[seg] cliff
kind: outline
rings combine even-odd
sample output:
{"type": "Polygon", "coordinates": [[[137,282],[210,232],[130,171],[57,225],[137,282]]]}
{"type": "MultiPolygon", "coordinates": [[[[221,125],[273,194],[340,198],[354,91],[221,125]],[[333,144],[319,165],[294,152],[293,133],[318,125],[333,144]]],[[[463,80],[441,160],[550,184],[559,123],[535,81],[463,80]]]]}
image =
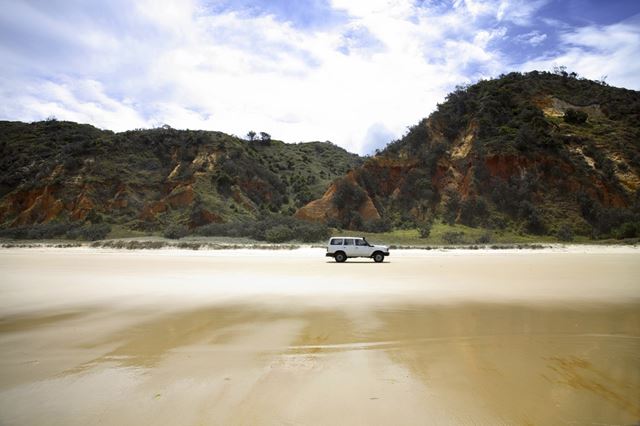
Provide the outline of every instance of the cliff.
{"type": "Polygon", "coordinates": [[[361,163],[361,158],[327,142],[288,144],[275,140],[263,141],[247,141],[220,132],[186,131],[164,128],[115,133],[76,123],[51,120],[37,123],[0,122],[0,222],[2,229],[54,222],[81,222],[118,224],[133,229],[147,230],[162,229],[171,224],[180,224],[192,228],[214,222],[227,222],[242,218],[255,218],[271,213],[289,216],[299,207],[322,194],[331,181],[361,163]]]}
{"type": "Polygon", "coordinates": [[[553,234],[562,230],[585,235],[604,236],[626,225],[640,223],[640,93],[564,74],[532,72],[527,74],[514,73],[456,89],[430,116],[411,128],[404,137],[392,143],[349,174],[350,178],[366,195],[351,207],[352,212],[373,204],[375,213],[368,206],[366,215],[337,216],[334,190],[330,189],[320,198],[299,209],[295,216],[316,221],[336,220],[344,227],[358,228],[379,216],[391,227],[414,227],[437,218],[448,222],[492,229],[509,228],[526,233],[553,234]]]}

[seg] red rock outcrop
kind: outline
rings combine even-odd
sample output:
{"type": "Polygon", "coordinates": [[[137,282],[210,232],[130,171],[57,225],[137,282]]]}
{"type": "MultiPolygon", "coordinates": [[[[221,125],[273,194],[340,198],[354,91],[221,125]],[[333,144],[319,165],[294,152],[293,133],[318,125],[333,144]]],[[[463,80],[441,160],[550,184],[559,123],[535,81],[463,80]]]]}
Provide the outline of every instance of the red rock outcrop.
{"type": "Polygon", "coordinates": [[[223,222],[223,218],[219,215],[215,213],[205,209],[197,209],[191,214],[189,224],[189,228],[191,229],[212,223],[219,223],[223,222]]]}
{"type": "Polygon", "coordinates": [[[176,208],[188,206],[192,204],[195,198],[195,194],[191,185],[186,186],[177,188],[170,194],[165,198],[165,202],[172,208],[176,208]]]}
{"type": "MultiPolygon", "coordinates": [[[[332,219],[340,219],[343,212],[339,211],[334,204],[334,199],[337,187],[333,182],[320,199],[311,202],[299,209],[294,216],[300,219],[318,222],[325,222],[332,219]]],[[[380,219],[380,215],[368,193],[358,210],[363,221],[367,221],[380,219]]],[[[355,185],[359,186],[354,176],[353,172],[349,172],[345,178],[355,185]]]]}
{"type": "Polygon", "coordinates": [[[141,212],[139,216],[140,219],[148,221],[155,219],[157,214],[166,212],[168,209],[167,204],[163,201],[158,201],[145,205],[141,212]]]}
{"type": "Polygon", "coordinates": [[[94,209],[95,205],[89,196],[83,191],[77,198],[74,204],[73,208],[71,212],[71,218],[75,220],[83,220],[86,218],[90,211],[94,209]]]}
{"type": "Polygon", "coordinates": [[[54,196],[55,191],[55,187],[49,185],[44,187],[27,191],[20,191],[6,197],[0,210],[0,214],[3,220],[8,217],[12,217],[16,216],[10,226],[18,226],[37,223],[46,223],[57,217],[63,211],[64,206],[62,201],[54,196]]]}

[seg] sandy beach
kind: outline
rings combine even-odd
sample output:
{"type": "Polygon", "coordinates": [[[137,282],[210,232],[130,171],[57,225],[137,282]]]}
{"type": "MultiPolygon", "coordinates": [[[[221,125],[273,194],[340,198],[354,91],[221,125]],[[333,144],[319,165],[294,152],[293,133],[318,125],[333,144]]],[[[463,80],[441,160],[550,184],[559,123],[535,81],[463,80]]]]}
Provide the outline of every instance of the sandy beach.
{"type": "Polygon", "coordinates": [[[359,259],[336,265],[321,249],[216,251],[69,249],[0,249],[0,425],[153,424],[157,425],[350,424],[469,424],[504,425],[608,424],[631,425],[640,423],[640,250],[632,247],[560,247],[546,250],[469,250],[441,251],[395,250],[382,265],[359,259]]]}

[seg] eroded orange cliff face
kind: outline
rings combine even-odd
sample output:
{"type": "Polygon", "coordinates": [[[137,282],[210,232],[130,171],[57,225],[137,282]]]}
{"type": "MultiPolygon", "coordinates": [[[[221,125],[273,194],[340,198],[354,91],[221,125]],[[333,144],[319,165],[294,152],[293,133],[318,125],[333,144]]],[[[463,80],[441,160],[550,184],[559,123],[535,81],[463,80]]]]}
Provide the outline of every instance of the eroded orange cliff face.
{"type": "MultiPolygon", "coordinates": [[[[326,222],[335,219],[340,219],[343,213],[335,205],[334,199],[336,191],[336,184],[332,183],[321,198],[313,201],[301,208],[295,213],[295,217],[305,220],[319,222],[326,222]]],[[[367,193],[357,212],[364,221],[368,221],[380,219],[380,215],[368,194],[367,193]]],[[[351,172],[346,175],[346,179],[352,184],[360,187],[354,176],[354,173],[351,172]]]]}
{"type": "Polygon", "coordinates": [[[0,217],[14,217],[12,226],[18,226],[35,223],[46,223],[57,217],[64,208],[63,202],[55,196],[57,188],[50,186],[45,187],[13,194],[5,199],[0,208],[0,217]]]}
{"type": "MultiPolygon", "coordinates": [[[[421,148],[415,150],[416,140],[412,140],[413,146],[406,150],[385,152],[368,160],[360,167],[349,173],[346,177],[365,191],[367,195],[358,211],[365,221],[391,214],[409,216],[420,222],[425,216],[425,202],[432,213],[441,213],[452,194],[456,194],[461,202],[479,197],[491,203],[494,185],[501,183],[506,186],[525,188],[527,199],[535,205],[555,210],[552,214],[558,214],[553,205],[557,202],[575,212],[580,211],[575,194],[583,193],[605,208],[628,208],[640,186],[637,174],[615,151],[614,146],[600,145],[595,148],[599,156],[610,159],[616,167],[615,179],[609,178],[583,150],[583,140],[568,136],[564,145],[553,149],[541,149],[520,151],[512,149],[481,148],[478,142],[478,124],[474,120],[455,139],[447,140],[432,119],[424,122],[427,129],[421,148]],[[426,200],[408,206],[398,201],[415,195],[419,202],[420,193],[434,194],[426,200]],[[415,173],[428,176],[428,180],[411,181],[410,176],[415,173]],[[435,157],[425,162],[432,151],[435,157]]],[[[334,200],[336,188],[334,183],[321,198],[310,202],[295,213],[297,218],[327,222],[345,215],[336,209],[334,200]]],[[[562,114],[570,105],[550,98],[539,102],[549,114],[562,114]]],[[[594,105],[582,109],[592,114],[601,114],[594,105]]]]}

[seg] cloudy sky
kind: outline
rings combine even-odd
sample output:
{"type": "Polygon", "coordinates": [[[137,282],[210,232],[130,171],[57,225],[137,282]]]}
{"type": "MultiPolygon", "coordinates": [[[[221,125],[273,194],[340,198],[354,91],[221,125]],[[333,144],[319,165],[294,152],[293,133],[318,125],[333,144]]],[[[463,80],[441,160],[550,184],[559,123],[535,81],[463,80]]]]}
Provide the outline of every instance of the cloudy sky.
{"type": "Polygon", "coordinates": [[[287,142],[330,140],[354,152],[369,153],[403,134],[407,127],[426,117],[454,86],[516,70],[550,70],[558,64],[593,80],[605,77],[608,84],[640,90],[640,0],[133,0],[0,0],[0,119],[32,121],[54,116],[117,131],[168,124],[175,128],[220,130],[242,136],[250,130],[265,131],[287,142]]]}

